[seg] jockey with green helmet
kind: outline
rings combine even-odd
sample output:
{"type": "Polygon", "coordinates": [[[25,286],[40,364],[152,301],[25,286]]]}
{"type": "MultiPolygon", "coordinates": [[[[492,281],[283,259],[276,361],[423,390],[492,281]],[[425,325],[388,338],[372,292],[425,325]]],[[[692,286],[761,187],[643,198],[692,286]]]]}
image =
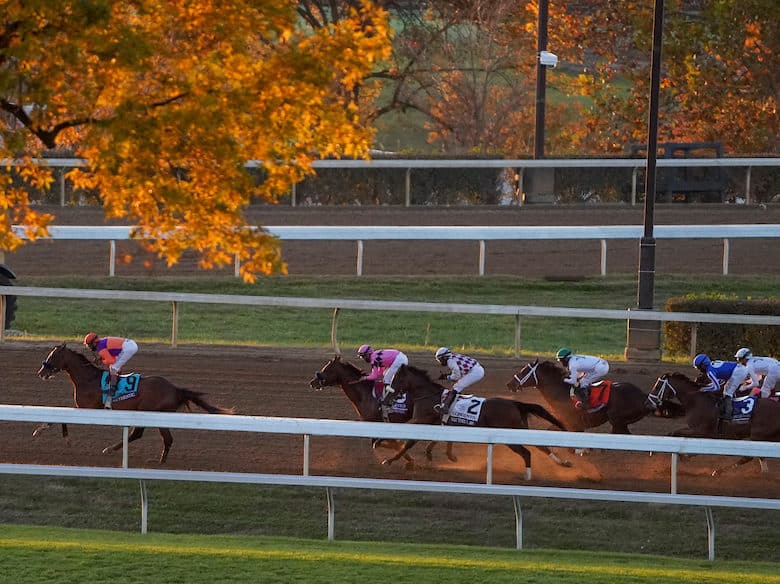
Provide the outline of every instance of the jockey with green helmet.
{"type": "Polygon", "coordinates": [[[594,356],[573,354],[570,348],[560,348],[556,354],[556,358],[568,373],[562,381],[572,386],[571,395],[576,396],[579,400],[576,405],[577,408],[583,408],[587,409],[589,401],[591,385],[604,379],[609,371],[609,363],[602,358],[594,356]]]}

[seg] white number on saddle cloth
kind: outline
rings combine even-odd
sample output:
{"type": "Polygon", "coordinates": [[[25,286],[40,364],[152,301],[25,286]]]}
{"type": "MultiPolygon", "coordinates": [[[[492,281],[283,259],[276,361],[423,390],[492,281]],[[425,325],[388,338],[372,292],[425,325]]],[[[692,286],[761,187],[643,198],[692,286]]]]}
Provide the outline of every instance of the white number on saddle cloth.
{"type": "Polygon", "coordinates": [[[749,422],[757,400],[755,396],[745,396],[740,398],[736,398],[733,400],[732,417],[732,422],[738,423],[749,422]]]}
{"type": "Polygon", "coordinates": [[[395,413],[404,415],[408,413],[407,393],[403,393],[403,394],[396,398],[389,407],[388,413],[395,413]]]}
{"type": "Polygon", "coordinates": [[[482,398],[471,395],[460,395],[453,404],[450,409],[447,423],[455,425],[476,425],[480,415],[481,409],[486,398],[482,398]]]}

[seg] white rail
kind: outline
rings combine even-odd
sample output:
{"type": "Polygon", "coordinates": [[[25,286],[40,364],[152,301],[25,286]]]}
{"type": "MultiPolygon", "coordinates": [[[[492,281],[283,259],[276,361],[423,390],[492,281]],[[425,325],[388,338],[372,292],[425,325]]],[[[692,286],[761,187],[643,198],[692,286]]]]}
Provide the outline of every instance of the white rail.
{"type": "MultiPolygon", "coordinates": [[[[283,240],[311,240],[356,241],[357,249],[356,274],[360,276],[363,272],[363,242],[373,240],[466,240],[479,242],[478,275],[485,275],[486,241],[517,240],[600,240],[600,272],[603,277],[607,272],[607,239],[639,239],[643,234],[644,226],[635,225],[616,225],[611,226],[264,226],[265,231],[283,240]]],[[[780,238],[780,224],[736,224],[732,225],[655,225],[653,236],[657,239],[718,239],[722,241],[722,273],[727,276],[729,269],[729,239],[780,238]]],[[[115,241],[132,239],[133,226],[51,226],[49,239],[60,240],[109,240],[109,275],[114,276],[116,268],[115,241]]],[[[13,230],[19,237],[26,238],[24,226],[14,225],[13,230]]],[[[239,276],[239,265],[236,259],[234,274],[239,276]]]]}
{"type": "MultiPolygon", "coordinates": [[[[780,326],[780,316],[762,315],[697,313],[623,309],[590,309],[559,307],[512,305],[491,305],[361,300],[321,298],[275,297],[261,296],[113,290],[0,286],[0,294],[34,297],[168,302],[172,304],[171,335],[171,345],[175,347],[177,342],[179,303],[222,304],[245,306],[264,306],[311,309],[324,308],[332,310],[333,314],[331,336],[334,351],[338,352],[338,319],[343,309],[404,312],[502,315],[515,317],[515,356],[520,354],[521,330],[520,317],[592,318],[599,319],[626,320],[628,325],[631,319],[644,321],[665,322],[693,322],[691,356],[696,353],[696,326],[700,323],[746,324],[780,326]]],[[[4,302],[5,296],[0,296],[0,342],[3,338],[4,302]]]]}
{"type": "Polygon", "coordinates": [[[512,496],[516,512],[516,546],[522,549],[522,524],[521,497],[565,498],[569,499],[700,506],[705,507],[708,527],[709,559],[714,560],[714,526],[711,507],[724,507],[780,510],[780,499],[720,496],[676,493],[676,458],[682,454],[702,454],[780,458],[780,451],[775,443],[628,435],[622,436],[603,434],[425,425],[397,424],[271,417],[95,410],[25,406],[0,406],[0,421],[38,422],[124,426],[160,427],[301,435],[306,445],[312,436],[329,436],[447,441],[487,445],[488,470],[485,484],[373,479],[358,477],[309,476],[309,448],[304,448],[303,475],[295,475],[137,469],[127,467],[127,434],[125,430],[125,468],[118,468],[0,464],[0,474],[132,479],[141,481],[142,518],[141,531],[146,532],[148,509],[145,480],[164,480],[322,487],[326,488],[328,503],[328,538],[334,540],[335,520],[332,489],[372,489],[512,496]],[[498,444],[514,444],[605,449],[644,452],[664,452],[672,455],[671,493],[664,493],[502,485],[492,484],[492,447],[498,444]]]}

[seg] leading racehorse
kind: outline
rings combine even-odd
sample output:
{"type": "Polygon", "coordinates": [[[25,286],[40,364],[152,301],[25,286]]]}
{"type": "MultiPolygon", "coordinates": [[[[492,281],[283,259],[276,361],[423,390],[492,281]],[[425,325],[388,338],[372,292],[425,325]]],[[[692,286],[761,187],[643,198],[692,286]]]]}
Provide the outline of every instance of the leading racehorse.
{"type": "MultiPolygon", "coordinates": [[[[403,423],[411,419],[411,410],[402,402],[394,404],[383,412],[378,399],[374,394],[374,381],[359,381],[363,374],[361,370],[351,363],[342,359],[341,355],[337,355],[323,366],[309,383],[311,388],[318,390],[328,386],[339,386],[350,401],[362,421],[403,423]]],[[[452,443],[447,443],[447,458],[453,462],[457,460],[452,451],[452,443]]],[[[426,448],[426,456],[428,460],[432,460],[432,450],[437,442],[431,442],[426,448]]],[[[407,454],[403,454],[407,468],[412,469],[415,461],[407,454]]],[[[430,419],[429,423],[438,423],[438,415],[434,414],[430,419]]],[[[374,440],[372,444],[375,449],[382,441],[374,440]]]]}
{"type": "MultiPolygon", "coordinates": [[[[749,396],[734,400],[733,413],[731,420],[720,420],[720,392],[701,392],[701,384],[682,373],[676,372],[665,374],[658,378],[647,399],[652,403],[662,405],[675,398],[682,404],[686,414],[687,427],[676,430],[670,434],[674,436],[709,438],[749,438],[750,440],[780,442],[780,402],[777,397],[759,398],[749,396]]],[[[727,469],[739,467],[754,458],[745,455],[732,465],[714,470],[712,476],[717,476],[727,469]]],[[[767,472],[768,468],[764,459],[759,459],[762,471],[767,472]]]]}
{"type": "MultiPolygon", "coordinates": [[[[564,425],[542,406],[501,398],[477,398],[471,395],[467,400],[465,396],[453,404],[447,425],[469,425],[483,427],[528,429],[528,415],[535,415],[565,431],[564,425]],[[466,410],[470,410],[474,417],[469,420],[459,417],[457,404],[462,402],[469,402],[466,410]]],[[[431,379],[427,372],[409,365],[402,365],[393,379],[393,386],[399,393],[406,394],[412,410],[411,423],[430,424],[432,417],[441,422],[439,411],[443,392],[447,389],[431,379]]],[[[506,445],[523,458],[526,467],[525,472],[526,481],[531,478],[531,454],[523,445],[506,445]]],[[[394,456],[383,462],[389,464],[398,459],[415,444],[416,440],[407,440],[402,449],[394,456]]],[[[562,460],[545,446],[536,447],[546,453],[553,461],[562,466],[572,466],[569,462],[562,460]]]]}
{"type": "Polygon", "coordinates": [[[563,381],[563,374],[556,362],[536,360],[523,366],[506,385],[510,391],[518,391],[524,388],[536,387],[552,410],[570,429],[579,431],[600,426],[608,422],[612,425],[612,434],[630,434],[628,426],[642,419],[655,410],[646,401],[647,395],[636,386],[626,382],[612,382],[608,398],[604,406],[594,411],[578,410],[574,405],[570,397],[570,386],[563,381]]]}
{"type": "MultiPolygon", "coordinates": [[[[173,412],[184,406],[188,408],[193,404],[212,414],[234,414],[235,410],[212,405],[203,398],[202,393],[179,387],[160,376],[136,376],[131,383],[133,391],[124,399],[118,394],[113,403],[113,409],[173,412]]],[[[65,370],[74,385],[74,401],[77,408],[87,408],[96,409],[103,408],[103,399],[102,380],[106,372],[92,363],[83,355],[68,348],[62,343],[51,350],[36,374],[43,379],[49,379],[59,372],[65,370]]],[[[163,441],[163,449],[158,463],[163,464],[166,460],[173,441],[170,430],[166,428],[158,428],[163,441]]],[[[139,439],[143,435],[144,427],[134,427],[129,434],[128,442],[139,439]]],[[[119,442],[105,448],[102,452],[106,453],[122,449],[123,443],[119,442]]],[[[63,436],[67,436],[67,427],[63,423],[63,436]]]]}

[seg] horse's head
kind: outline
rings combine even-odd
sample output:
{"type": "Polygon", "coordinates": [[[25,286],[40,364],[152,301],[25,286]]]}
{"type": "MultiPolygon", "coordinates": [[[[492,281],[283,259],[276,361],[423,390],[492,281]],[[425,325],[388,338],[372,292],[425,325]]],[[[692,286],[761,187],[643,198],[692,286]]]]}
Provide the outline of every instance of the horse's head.
{"type": "Polygon", "coordinates": [[[646,404],[649,410],[657,410],[666,401],[677,397],[677,391],[670,380],[673,375],[666,372],[656,380],[646,399],[646,404]]]}
{"type": "Polygon", "coordinates": [[[49,379],[63,369],[68,355],[71,351],[67,348],[64,342],[63,343],[54,347],[43,362],[37,373],[38,376],[43,379],[49,379]]]}
{"type": "Polygon", "coordinates": [[[312,389],[319,390],[329,386],[334,386],[353,381],[357,379],[361,376],[361,371],[349,362],[342,360],[341,355],[336,355],[319,370],[315,374],[314,378],[310,380],[309,384],[312,389]]]}
{"type": "Polygon", "coordinates": [[[531,362],[530,362],[523,366],[510,380],[506,385],[507,389],[514,392],[518,391],[524,388],[535,387],[539,385],[539,381],[537,371],[539,367],[539,360],[538,358],[531,362]]]}

